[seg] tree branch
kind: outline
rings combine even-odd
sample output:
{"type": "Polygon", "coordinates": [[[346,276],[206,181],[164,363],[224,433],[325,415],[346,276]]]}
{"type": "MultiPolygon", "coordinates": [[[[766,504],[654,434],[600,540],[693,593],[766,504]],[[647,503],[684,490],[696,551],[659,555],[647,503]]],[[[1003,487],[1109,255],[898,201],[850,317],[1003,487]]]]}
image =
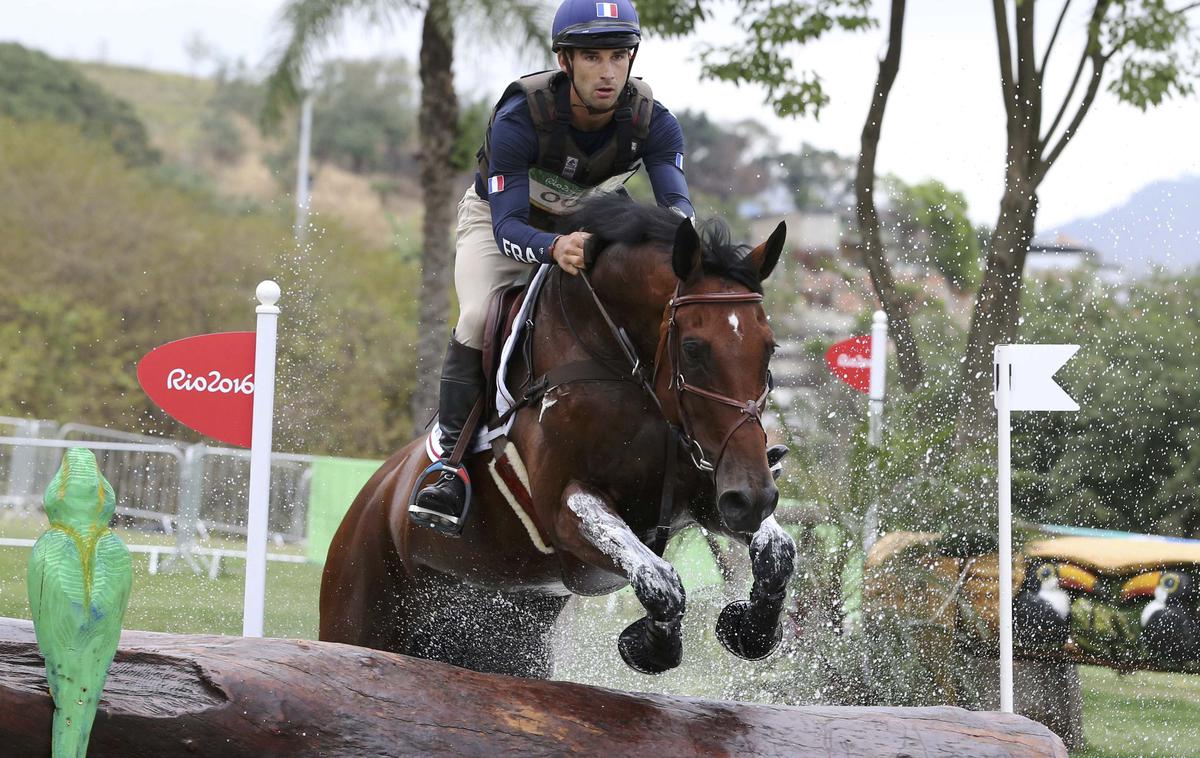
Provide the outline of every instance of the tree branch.
{"type": "Polygon", "coordinates": [[[1061,137],[1047,156],[1041,160],[1033,177],[1034,187],[1038,184],[1072,138],[1089,110],[1100,87],[1104,67],[1110,57],[1097,51],[1091,55],[1092,69],[1092,76],[1087,90],[1071,122],[1064,131],[1061,137]]]}
{"type": "Polygon", "coordinates": [[[1050,127],[1038,144],[1039,154],[1043,151],[1058,127],[1068,108],[1085,66],[1089,59],[1089,51],[1087,45],[1082,52],[1070,86],[1050,127]]]}
{"type": "Polygon", "coordinates": [[[993,0],[993,7],[998,45],[1002,90],[1005,108],[1010,124],[1016,119],[1017,115],[1014,111],[1016,100],[1012,63],[1012,54],[1006,15],[1005,0],[993,0]]]}
{"type": "Polygon", "coordinates": [[[900,62],[906,0],[892,0],[887,53],[881,61],[870,107],[861,135],[861,147],[855,182],[856,210],[861,247],[872,287],[888,317],[891,335],[896,346],[902,387],[911,392],[923,381],[924,369],[906,310],[897,293],[894,279],[884,251],[874,193],[877,148],[888,97],[897,75],[900,62]]]}
{"type": "Polygon", "coordinates": [[[1041,157],[1036,142],[1040,131],[1042,95],[1039,76],[1036,66],[1036,49],[1034,39],[1034,2],[1017,3],[1014,18],[1015,34],[1017,50],[1017,75],[1016,90],[1018,94],[1016,106],[1022,118],[1018,126],[1028,137],[1020,142],[1028,147],[1029,153],[1024,157],[1029,160],[1035,160],[1041,157]]]}
{"type": "Polygon", "coordinates": [[[1051,37],[1045,50],[1038,72],[1038,82],[1041,83],[1053,48],[1070,6],[1073,0],[1065,0],[1064,4],[1056,23],[1051,37]]]}
{"type": "MultiPolygon", "coordinates": [[[[1060,107],[1052,124],[1038,143],[1039,158],[1044,153],[1068,108],[1087,61],[1092,60],[1094,68],[1096,62],[1095,57],[1100,55],[1099,30],[1100,22],[1111,3],[1107,0],[1098,0],[1093,10],[1092,17],[1089,22],[1087,43],[1081,53],[1079,61],[1069,89],[1063,99],[1060,107]]],[[[1101,56],[1101,69],[1116,48],[1106,56],[1101,56]]],[[[1044,174],[1052,161],[1043,163],[1044,167],[1039,170],[1039,175],[1044,174]]]]}

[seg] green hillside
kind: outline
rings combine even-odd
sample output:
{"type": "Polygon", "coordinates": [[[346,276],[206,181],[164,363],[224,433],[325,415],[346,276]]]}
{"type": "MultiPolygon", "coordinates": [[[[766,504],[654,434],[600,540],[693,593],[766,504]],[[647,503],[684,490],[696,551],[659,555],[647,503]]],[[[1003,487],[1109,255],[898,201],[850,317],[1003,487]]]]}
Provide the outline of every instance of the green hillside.
{"type": "Polygon", "coordinates": [[[148,130],[152,142],[169,160],[188,162],[200,138],[200,125],[207,104],[216,89],[211,80],[183,75],[95,63],[76,63],[85,76],[108,92],[130,103],[148,130]]]}
{"type": "Polygon", "coordinates": [[[190,77],[91,64],[79,67],[18,45],[0,43],[0,266],[6,273],[0,285],[0,416],[48,419],[189,439],[196,436],[156,409],[137,385],[136,362],[155,346],[194,334],[252,328],[254,285],[269,276],[283,287],[276,436],[280,450],[375,457],[405,443],[410,428],[408,401],[415,377],[411,351],[415,340],[416,234],[405,234],[398,192],[385,207],[370,178],[327,165],[316,168],[313,228],[302,248],[294,243],[287,163],[277,157],[293,153],[287,133],[265,141],[249,123],[247,97],[238,109],[230,104],[250,91],[190,77]]]}
{"type": "MultiPolygon", "coordinates": [[[[148,130],[153,146],[162,152],[164,162],[228,199],[282,209],[291,209],[295,181],[296,125],[285,122],[279,134],[263,137],[255,122],[257,111],[257,86],[244,80],[228,79],[221,81],[179,74],[89,62],[75,64],[87,78],[108,92],[130,103],[148,130]]],[[[392,174],[356,172],[314,156],[312,166],[311,207],[318,222],[323,217],[352,230],[373,247],[391,247],[404,240],[416,240],[420,214],[419,187],[409,178],[392,174]]]]}

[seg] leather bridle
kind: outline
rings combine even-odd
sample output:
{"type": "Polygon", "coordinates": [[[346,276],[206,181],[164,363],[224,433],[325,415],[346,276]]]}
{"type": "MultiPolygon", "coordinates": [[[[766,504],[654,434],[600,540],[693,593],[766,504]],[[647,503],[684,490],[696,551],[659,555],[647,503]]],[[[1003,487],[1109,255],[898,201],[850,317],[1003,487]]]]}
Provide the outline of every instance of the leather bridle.
{"type": "MultiPolygon", "coordinates": [[[[772,386],[769,370],[764,390],[756,400],[743,401],[688,383],[680,367],[680,338],[676,317],[678,309],[685,306],[745,303],[762,303],[763,295],[753,292],[682,295],[680,284],[665,308],[651,374],[647,377],[633,344],[624,330],[615,324],[592,285],[586,271],[579,270],[579,275],[628,364],[628,374],[599,359],[588,349],[592,359],[553,369],[536,381],[524,395],[523,404],[530,404],[554,387],[577,381],[601,381],[614,379],[638,383],[657,407],[668,428],[659,516],[650,544],[652,550],[661,557],[669,540],[674,510],[674,486],[679,446],[685,447],[696,469],[709,475],[715,483],[716,470],[734,433],[749,421],[754,421],[766,437],[762,424],[762,413],[772,386]],[[737,409],[742,416],[724,435],[715,459],[710,461],[693,432],[693,424],[683,402],[685,393],[737,409]],[[680,425],[672,422],[653,386],[663,365],[672,373],[668,387],[674,390],[680,425]]],[[[567,325],[578,342],[587,347],[566,318],[567,325]]]]}
{"type": "Polygon", "coordinates": [[[646,377],[632,344],[623,330],[614,323],[594,289],[585,271],[579,273],[605,322],[630,365],[632,378],[639,382],[652,399],[678,439],[683,444],[696,468],[713,476],[734,433],[747,422],[754,421],[760,428],[766,441],[766,433],[762,425],[762,415],[772,384],[769,373],[763,390],[757,399],[743,401],[689,383],[683,375],[680,352],[680,338],[676,315],[679,308],[691,305],[719,305],[741,303],[763,303],[763,294],[751,292],[713,293],[681,295],[682,284],[677,285],[675,292],[665,308],[651,374],[646,377]],[[694,426],[683,402],[685,393],[737,409],[741,415],[738,421],[725,433],[715,458],[710,460],[693,432],[694,426]],[[660,369],[664,365],[670,373],[668,388],[674,391],[680,426],[672,424],[654,388],[660,369]]]}
{"type": "Polygon", "coordinates": [[[766,433],[762,425],[762,414],[772,385],[769,370],[763,391],[757,399],[744,401],[688,383],[682,371],[681,343],[676,317],[678,308],[689,305],[747,303],[763,303],[763,294],[750,292],[680,295],[681,285],[677,285],[676,292],[666,306],[664,317],[666,328],[664,336],[661,332],[650,383],[656,382],[664,351],[668,357],[670,376],[668,388],[674,389],[681,429],[681,438],[688,450],[693,463],[699,471],[715,472],[734,433],[747,422],[754,421],[760,428],[766,441],[766,433]],[[693,424],[683,402],[685,393],[737,409],[742,417],[725,433],[714,460],[709,461],[693,431],[693,424]]]}

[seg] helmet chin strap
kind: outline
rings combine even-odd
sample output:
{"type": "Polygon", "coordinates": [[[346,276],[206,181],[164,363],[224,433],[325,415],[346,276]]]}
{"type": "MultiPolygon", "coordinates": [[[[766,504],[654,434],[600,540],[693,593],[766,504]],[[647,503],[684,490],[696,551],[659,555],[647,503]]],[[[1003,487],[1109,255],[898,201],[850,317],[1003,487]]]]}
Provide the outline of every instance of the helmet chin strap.
{"type": "Polygon", "coordinates": [[[621,98],[632,74],[632,66],[636,57],[637,47],[634,47],[630,55],[630,64],[626,79],[618,90],[618,94],[612,105],[605,109],[596,108],[587,103],[575,84],[574,77],[573,59],[569,53],[566,57],[567,73],[572,89],[590,116],[601,115],[613,112],[619,107],[621,98]]]}

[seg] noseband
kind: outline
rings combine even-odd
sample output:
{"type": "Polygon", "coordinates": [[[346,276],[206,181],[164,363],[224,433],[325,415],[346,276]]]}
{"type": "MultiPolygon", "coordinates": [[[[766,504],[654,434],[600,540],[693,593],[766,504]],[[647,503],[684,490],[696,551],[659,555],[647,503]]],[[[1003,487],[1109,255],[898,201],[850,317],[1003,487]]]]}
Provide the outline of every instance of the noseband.
{"type": "Polygon", "coordinates": [[[675,293],[665,309],[666,335],[660,337],[650,383],[656,380],[664,351],[668,357],[670,376],[669,388],[674,389],[681,428],[680,435],[696,468],[701,471],[715,472],[734,433],[746,422],[753,420],[766,435],[761,418],[771,386],[770,373],[758,399],[743,401],[688,383],[682,372],[682,363],[680,355],[680,338],[676,317],[678,308],[689,305],[747,303],[762,303],[763,295],[756,293],[716,293],[689,295],[680,295],[681,285],[677,285],[675,293]],[[683,402],[684,393],[691,393],[701,398],[737,409],[741,415],[724,436],[714,460],[710,462],[694,434],[691,419],[683,402]]]}

